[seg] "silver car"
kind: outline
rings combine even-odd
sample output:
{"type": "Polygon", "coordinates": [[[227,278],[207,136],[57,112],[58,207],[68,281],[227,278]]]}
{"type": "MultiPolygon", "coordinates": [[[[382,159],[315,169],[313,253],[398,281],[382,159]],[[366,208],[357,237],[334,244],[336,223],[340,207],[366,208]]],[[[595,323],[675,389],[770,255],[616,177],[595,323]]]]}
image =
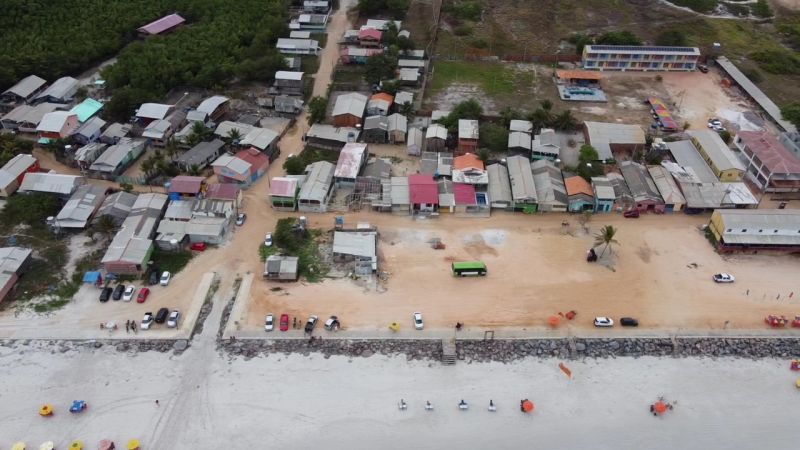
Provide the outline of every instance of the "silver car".
{"type": "Polygon", "coordinates": [[[170,314],[167,321],[167,327],[170,328],[177,328],[179,322],[180,316],[180,312],[177,310],[173,310],[170,314]]]}

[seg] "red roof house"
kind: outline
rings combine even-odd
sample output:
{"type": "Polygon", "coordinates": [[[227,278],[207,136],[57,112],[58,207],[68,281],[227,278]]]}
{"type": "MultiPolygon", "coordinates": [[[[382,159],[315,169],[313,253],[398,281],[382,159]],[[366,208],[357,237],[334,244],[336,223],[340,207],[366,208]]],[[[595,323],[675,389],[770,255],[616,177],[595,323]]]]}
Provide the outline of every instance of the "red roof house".
{"type": "Polygon", "coordinates": [[[454,183],[453,188],[453,192],[456,205],[473,205],[477,204],[475,193],[476,193],[474,185],[470,184],[458,183],[454,183]]]}
{"type": "Polygon", "coordinates": [[[382,35],[382,31],[375,29],[370,28],[366,28],[358,31],[358,36],[359,42],[362,47],[380,47],[381,43],[382,35]]]}
{"type": "Polygon", "coordinates": [[[749,179],[755,182],[758,187],[766,192],[795,192],[800,191],[800,160],[790,151],[771,133],[764,131],[739,131],[734,139],[735,145],[740,149],[747,159],[748,163],[746,172],[749,179]]]}
{"type": "Polygon", "coordinates": [[[196,196],[203,190],[205,183],[205,178],[198,176],[188,176],[182,175],[174,177],[170,182],[170,185],[168,190],[169,194],[176,194],[180,196],[187,196],[191,197],[196,196]]]}
{"type": "Polygon", "coordinates": [[[427,174],[416,174],[408,176],[410,201],[414,210],[425,211],[433,211],[438,207],[439,197],[438,185],[431,175],[427,174]]]}

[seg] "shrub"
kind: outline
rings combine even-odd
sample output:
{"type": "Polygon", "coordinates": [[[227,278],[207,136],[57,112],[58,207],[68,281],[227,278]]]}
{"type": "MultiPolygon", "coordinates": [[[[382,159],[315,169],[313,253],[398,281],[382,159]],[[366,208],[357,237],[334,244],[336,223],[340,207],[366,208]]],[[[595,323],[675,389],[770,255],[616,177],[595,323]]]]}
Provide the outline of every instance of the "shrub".
{"type": "Polygon", "coordinates": [[[471,0],[473,1],[463,1],[446,7],[445,11],[457,18],[463,20],[478,21],[481,19],[482,5],[480,1],[471,0]]]}
{"type": "Polygon", "coordinates": [[[752,11],[755,16],[766,18],[771,17],[773,13],[767,1],[765,0],[758,0],[755,4],[751,6],[752,11]]]}
{"type": "Polygon", "coordinates": [[[471,46],[476,48],[483,49],[487,48],[489,45],[487,40],[483,38],[477,38],[472,40],[470,44],[471,46]]]}
{"type": "Polygon", "coordinates": [[[764,71],[775,74],[800,74],[800,59],[791,52],[784,50],[779,50],[766,50],[753,53],[749,56],[757,62],[764,71]]]}
{"type": "Polygon", "coordinates": [[[453,29],[454,34],[458,36],[467,36],[472,34],[472,28],[468,25],[459,25],[453,29]]]}
{"type": "Polygon", "coordinates": [[[761,73],[755,68],[749,67],[744,67],[740,69],[743,74],[754,83],[758,84],[763,81],[763,77],[761,73]]]}
{"type": "Polygon", "coordinates": [[[663,31],[657,36],[656,41],[656,45],[671,46],[684,46],[688,45],[688,40],[686,34],[682,30],[676,29],[671,29],[663,31]]]}

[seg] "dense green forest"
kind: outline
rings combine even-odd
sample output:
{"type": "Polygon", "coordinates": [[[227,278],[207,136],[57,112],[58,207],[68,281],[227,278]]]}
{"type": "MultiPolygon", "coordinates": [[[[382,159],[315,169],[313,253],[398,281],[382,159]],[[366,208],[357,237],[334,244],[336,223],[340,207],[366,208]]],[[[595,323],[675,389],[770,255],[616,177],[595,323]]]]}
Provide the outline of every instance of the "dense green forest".
{"type": "Polygon", "coordinates": [[[125,119],[138,102],[157,100],[171,88],[182,85],[213,87],[221,85],[236,77],[244,79],[268,79],[283,66],[283,59],[273,46],[277,38],[286,34],[286,8],[283,0],[17,0],[3,0],[3,13],[0,17],[0,91],[28,74],[35,73],[51,81],[59,76],[79,73],[120,51],[118,62],[103,73],[114,98],[104,112],[110,119],[125,119]],[[134,42],[137,28],[159,17],[176,11],[187,19],[188,25],[171,34],[134,42]]]}

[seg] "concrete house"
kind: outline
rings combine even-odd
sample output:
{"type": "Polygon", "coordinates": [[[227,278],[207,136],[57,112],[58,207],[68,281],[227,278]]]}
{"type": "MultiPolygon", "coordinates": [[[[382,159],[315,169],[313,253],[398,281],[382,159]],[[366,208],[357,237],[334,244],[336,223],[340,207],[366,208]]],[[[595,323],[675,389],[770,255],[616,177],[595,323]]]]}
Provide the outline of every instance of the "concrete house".
{"type": "Polygon", "coordinates": [[[380,48],[370,48],[348,47],[343,47],[340,51],[339,61],[343,64],[357,64],[361,65],[366,64],[367,60],[372,56],[382,54],[384,49],[380,48]]]}
{"type": "Polygon", "coordinates": [[[457,154],[470,153],[475,153],[477,150],[479,138],[479,124],[477,120],[473,120],[459,119],[458,124],[458,139],[457,154]]]}
{"type": "Polygon", "coordinates": [[[270,184],[270,200],[272,208],[278,211],[294,212],[297,208],[297,198],[303,178],[299,179],[295,177],[273,177],[270,184]]]}
{"type": "Polygon", "coordinates": [[[69,137],[77,130],[80,125],[76,114],[66,111],[54,111],[44,115],[36,130],[40,139],[48,140],[53,139],[61,139],[69,137]]]}
{"type": "Polygon", "coordinates": [[[129,139],[127,138],[122,140],[117,144],[109,147],[90,165],[89,169],[93,176],[104,178],[111,179],[119,175],[137,159],[144,152],[145,146],[145,141],[140,139],[129,139]]]}
{"type": "Polygon", "coordinates": [[[353,93],[342,94],[336,99],[332,115],[333,119],[333,125],[337,127],[354,127],[362,123],[366,106],[368,100],[366,96],[358,93],[352,92],[353,93]]]}
{"type": "Polygon", "coordinates": [[[364,121],[362,136],[362,141],[370,143],[386,143],[388,140],[388,118],[385,116],[376,115],[374,116],[368,116],[364,121]]]}
{"type": "Polygon", "coordinates": [[[678,185],[668,170],[664,166],[648,166],[648,171],[659,192],[665,204],[665,212],[677,212],[684,208],[686,201],[678,185]]]}
{"type": "Polygon", "coordinates": [[[549,160],[544,159],[540,160],[536,160],[531,164],[531,168],[538,198],[539,211],[546,212],[566,212],[568,207],[569,200],[561,171],[549,160]]]}
{"type": "Polygon", "coordinates": [[[151,145],[157,147],[165,147],[167,141],[171,138],[174,133],[171,123],[167,120],[154,120],[147,125],[142,133],[142,137],[148,139],[151,145]]]}
{"type": "Polygon", "coordinates": [[[497,163],[488,166],[487,170],[489,178],[488,191],[491,208],[508,209],[512,209],[512,190],[509,177],[508,170],[504,165],[497,163]]]}
{"type": "Polygon", "coordinates": [[[374,29],[370,28],[363,28],[358,31],[358,38],[360,46],[366,48],[376,48],[381,47],[382,35],[383,34],[381,30],[374,29]]]}
{"type": "Polygon", "coordinates": [[[102,130],[106,123],[106,122],[98,117],[93,117],[81,125],[73,135],[73,137],[78,143],[86,144],[94,142],[99,140],[102,134],[102,130]]]}
{"type": "Polygon", "coordinates": [[[437,123],[433,123],[427,128],[425,136],[425,150],[429,152],[439,152],[444,151],[448,133],[446,128],[442,125],[437,123]]]}
{"type": "Polygon", "coordinates": [[[368,155],[367,145],[359,143],[349,143],[344,146],[340,152],[336,167],[334,173],[334,181],[337,187],[347,186],[348,187],[354,187],[359,173],[366,163],[368,155]]]}
{"type": "Polygon", "coordinates": [[[719,180],[724,182],[729,181],[741,181],[743,177],[745,169],[744,165],[716,132],[712,130],[691,130],[687,132],[691,137],[691,141],[719,180]]]}
{"type": "Polygon", "coordinates": [[[79,81],[77,79],[70,77],[63,77],[58,79],[49,86],[43,91],[36,95],[32,102],[33,104],[44,103],[57,103],[64,104],[72,101],[80,85],[79,81]]]}
{"type": "Polygon", "coordinates": [[[269,166],[269,159],[267,155],[254,148],[242,150],[233,155],[224,154],[212,163],[212,167],[220,182],[237,184],[241,186],[249,186],[260,178],[266,171],[269,166]]]}
{"type": "Polygon", "coordinates": [[[41,169],[38,160],[30,154],[18,154],[9,160],[0,170],[0,197],[8,197],[16,191],[22,182],[26,174],[30,172],[37,172],[41,169]]]}
{"type": "Polygon", "coordinates": [[[279,255],[269,255],[266,260],[263,276],[267,279],[281,281],[297,281],[298,277],[298,269],[299,257],[279,255]]]}
{"type": "Polygon", "coordinates": [[[594,192],[590,183],[580,176],[564,177],[564,183],[568,199],[568,211],[573,212],[595,211],[595,205],[594,192]]]}
{"type": "Polygon", "coordinates": [[[327,204],[333,191],[333,181],[335,166],[327,161],[318,161],[307,166],[305,172],[306,179],[303,184],[298,195],[298,211],[305,212],[327,212],[327,204]]]}
{"type": "Polygon", "coordinates": [[[644,166],[638,163],[630,161],[624,161],[619,163],[619,167],[633,197],[636,209],[643,212],[650,211],[664,212],[665,208],[664,202],[653,180],[644,166]]]}
{"type": "Polygon", "coordinates": [[[161,217],[167,205],[167,196],[159,193],[145,193],[138,196],[131,213],[125,220],[120,229],[110,243],[101,261],[106,272],[124,275],[142,275],[147,269],[147,262],[150,261],[154,246],[153,240],[161,217]]]}
{"type": "Polygon", "coordinates": [[[204,177],[198,176],[193,176],[181,175],[175,177],[170,180],[169,185],[167,189],[171,200],[174,200],[199,197],[206,191],[206,182],[204,177]]]}
{"type": "Polygon", "coordinates": [[[583,68],[590,70],[651,71],[694,71],[700,56],[700,50],[696,47],[664,46],[608,45],[586,45],[583,50],[582,57],[583,68]]]}
{"type": "Polygon", "coordinates": [[[474,153],[466,153],[453,159],[451,176],[454,183],[470,184],[478,187],[478,191],[485,192],[489,182],[489,177],[484,164],[474,153]]]}
{"type": "Polygon", "coordinates": [[[511,188],[511,201],[510,208],[517,211],[523,211],[535,212],[538,208],[538,194],[534,180],[529,158],[519,155],[507,157],[507,170],[511,188]]]}
{"type": "Polygon", "coordinates": [[[740,150],[747,160],[746,174],[748,179],[755,183],[757,187],[765,192],[800,192],[800,159],[786,148],[775,136],[766,131],[755,132],[751,131],[739,131],[734,138],[734,143],[740,150]]]}
{"type": "Polygon", "coordinates": [[[408,177],[410,200],[411,206],[413,211],[423,212],[423,213],[436,211],[439,207],[439,188],[437,183],[432,176],[425,174],[413,174],[408,177]]]}
{"type": "Polygon", "coordinates": [[[607,213],[613,210],[616,199],[616,197],[612,183],[607,177],[592,177],[591,182],[595,203],[594,212],[599,213],[607,213]]]}
{"type": "Polygon", "coordinates": [[[538,135],[535,136],[531,144],[531,153],[532,159],[547,159],[553,161],[559,158],[560,152],[560,141],[554,129],[543,128],[538,135]]]}
{"type": "Polygon", "coordinates": [[[219,157],[223,150],[225,143],[217,138],[211,141],[201,142],[177,158],[176,163],[181,169],[188,172],[194,167],[202,170],[219,157]]]}
{"type": "Polygon", "coordinates": [[[712,233],[717,244],[717,249],[722,253],[767,251],[771,252],[794,253],[800,251],[800,214],[797,210],[789,209],[756,209],[752,210],[738,209],[729,210],[719,209],[713,212],[708,228],[712,233]]]}
{"type": "Polygon", "coordinates": [[[3,92],[0,96],[0,102],[5,105],[13,107],[15,105],[28,103],[39,93],[46,87],[46,81],[42,78],[35,75],[29,75],[18,82],[13,86],[3,92]]]}

